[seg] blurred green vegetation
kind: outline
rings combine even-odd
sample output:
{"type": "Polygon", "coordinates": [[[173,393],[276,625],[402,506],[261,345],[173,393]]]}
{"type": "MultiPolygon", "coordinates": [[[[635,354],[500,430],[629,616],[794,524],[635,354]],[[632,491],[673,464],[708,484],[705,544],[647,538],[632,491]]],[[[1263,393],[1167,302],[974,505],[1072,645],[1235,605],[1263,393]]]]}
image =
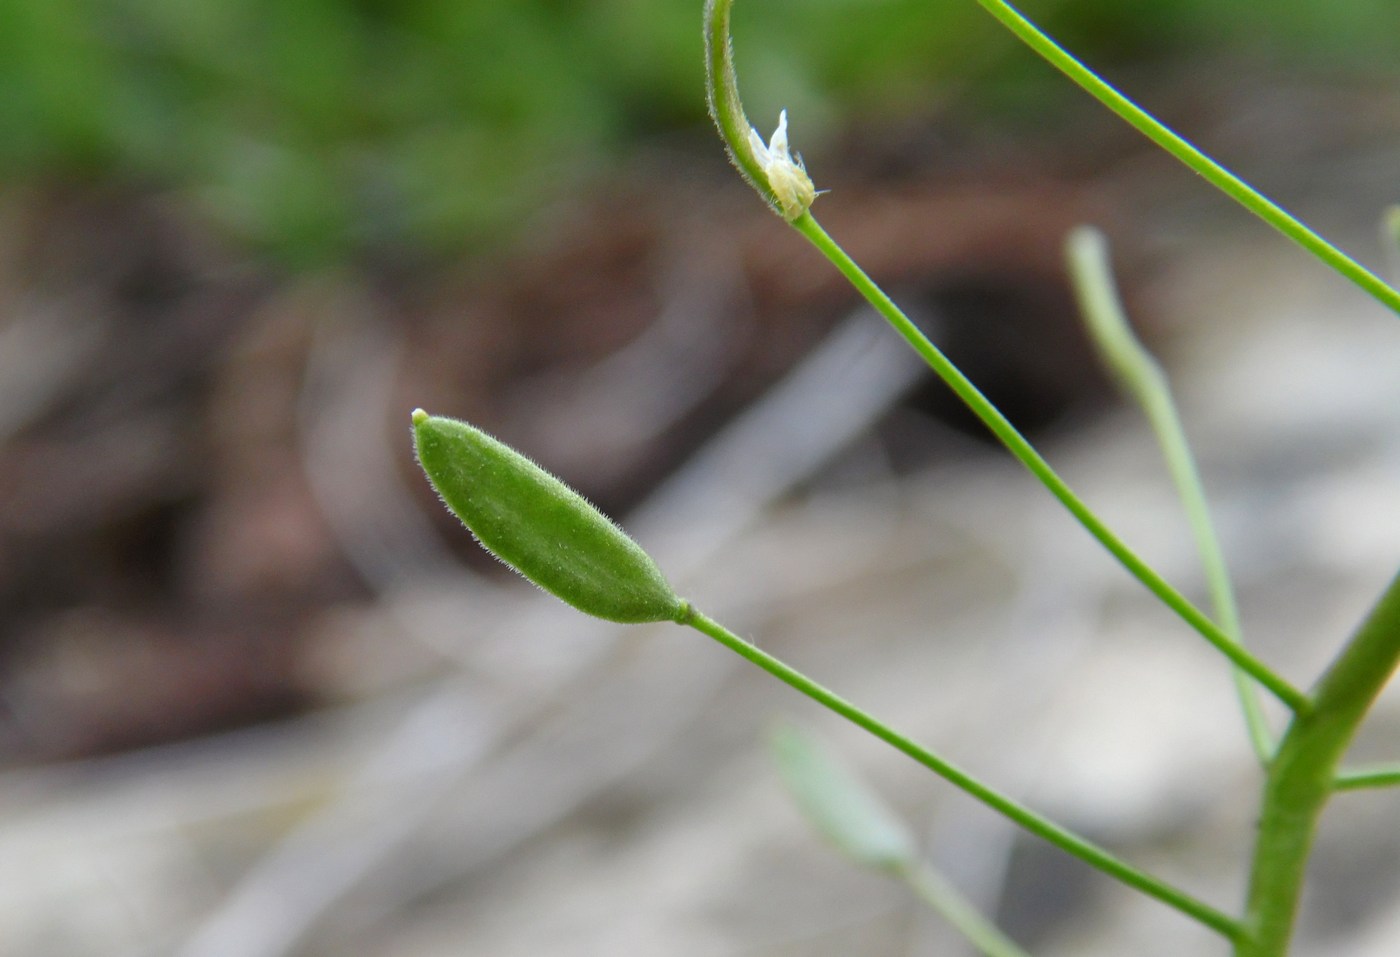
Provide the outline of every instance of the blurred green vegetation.
{"type": "MultiPolygon", "coordinates": [[[[698,0],[9,0],[0,4],[0,178],[9,183],[44,177],[117,179],[178,190],[228,232],[295,265],[311,265],[392,247],[429,252],[485,243],[540,202],[561,193],[639,139],[704,127],[698,0]]],[[[898,114],[954,99],[973,108],[1003,109],[1019,100],[1041,106],[1048,84],[1063,84],[968,0],[743,0],[734,13],[740,69],[755,120],[767,130],[780,106],[793,107],[798,142],[851,113],[898,114]]],[[[1036,0],[1025,11],[1095,66],[1229,55],[1293,69],[1394,75],[1400,60],[1395,0],[1155,0],[1036,0]]]]}

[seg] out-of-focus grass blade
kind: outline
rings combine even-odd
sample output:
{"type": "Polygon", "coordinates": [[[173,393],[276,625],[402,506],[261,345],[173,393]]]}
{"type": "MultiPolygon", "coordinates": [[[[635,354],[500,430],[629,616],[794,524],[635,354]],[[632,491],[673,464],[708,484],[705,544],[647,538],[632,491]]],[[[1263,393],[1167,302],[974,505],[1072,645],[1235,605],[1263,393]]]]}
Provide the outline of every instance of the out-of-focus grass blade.
{"type": "Polygon", "coordinates": [[[942,875],[920,861],[915,842],[906,824],[859,778],[835,758],[810,732],[786,721],[770,732],[769,743],[782,779],[812,826],[846,857],[863,866],[884,871],[904,881],[917,896],[946,920],[986,957],[1028,957],[1025,951],[1007,937],[942,875]]]}
{"type": "Polygon", "coordinates": [[[1400,283],[1400,204],[1389,206],[1383,210],[1381,221],[1381,236],[1390,274],[1388,278],[1392,284],[1400,283]]]}
{"type": "Polygon", "coordinates": [[[783,781],[811,825],[841,853],[861,865],[893,872],[907,870],[915,863],[917,855],[914,839],[905,824],[865,783],[844,766],[806,730],[785,721],[773,729],[769,737],[770,748],[783,781]]]}
{"type": "MultiPolygon", "coordinates": [[[[1088,331],[1103,360],[1126,394],[1141,407],[1153,430],[1188,519],[1209,588],[1218,626],[1236,646],[1241,643],[1242,628],[1230,576],[1205,496],[1203,485],[1165,371],[1135,334],[1124,311],[1113,276],[1106,237],[1097,229],[1080,225],[1067,236],[1066,250],[1070,277],[1088,331]]],[[[1270,762],[1276,746],[1254,682],[1238,665],[1233,673],[1251,744],[1263,766],[1270,762]]]]}

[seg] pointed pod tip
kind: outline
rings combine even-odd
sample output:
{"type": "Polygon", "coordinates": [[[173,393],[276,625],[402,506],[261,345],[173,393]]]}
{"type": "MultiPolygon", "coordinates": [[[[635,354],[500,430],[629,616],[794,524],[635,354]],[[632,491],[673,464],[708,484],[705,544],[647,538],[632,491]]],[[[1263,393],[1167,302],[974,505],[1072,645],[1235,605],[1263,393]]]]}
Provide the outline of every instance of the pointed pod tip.
{"type": "Polygon", "coordinates": [[[423,408],[415,408],[411,414],[411,419],[414,426],[422,425],[429,417],[429,415],[423,408]]]}

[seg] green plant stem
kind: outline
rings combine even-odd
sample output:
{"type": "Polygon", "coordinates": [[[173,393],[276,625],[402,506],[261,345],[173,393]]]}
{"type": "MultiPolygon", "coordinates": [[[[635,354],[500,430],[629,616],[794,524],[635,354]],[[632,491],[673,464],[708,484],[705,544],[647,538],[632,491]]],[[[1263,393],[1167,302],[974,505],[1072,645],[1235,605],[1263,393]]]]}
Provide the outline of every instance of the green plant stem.
{"type": "Polygon", "coordinates": [[[1337,791],[1386,788],[1400,785],[1400,765],[1385,765],[1373,767],[1345,770],[1337,774],[1334,786],[1337,791]]]}
{"type": "Polygon", "coordinates": [[[1400,575],[1396,576],[1348,643],[1318,681],[1313,694],[1314,709],[1293,719],[1268,770],[1249,887],[1244,934],[1237,939],[1236,957],[1284,957],[1290,941],[1308,860],[1319,816],[1336,787],[1336,767],[1368,710],[1400,661],[1400,575]]]}
{"type": "Polygon", "coordinates": [[[821,227],[808,212],[791,224],[834,264],[850,282],[1029,471],[1050,491],[1095,539],[1156,596],[1238,666],[1296,712],[1305,712],[1310,706],[1306,695],[1273,671],[1206,616],[1117,537],[1069,487],[1010,422],[912,322],[821,227]]]}
{"type": "Polygon", "coordinates": [[[1239,921],[1155,877],[1119,859],[1106,850],[977,780],[972,775],[913,741],[785,663],[739,637],[692,607],[676,621],[700,631],[785,683],[893,747],[1031,833],[1042,838],[1100,870],[1191,917],[1232,940],[1240,930],[1239,921]]]}
{"type": "Polygon", "coordinates": [[[1099,77],[1003,0],[976,0],[979,4],[1035,52],[1128,123],[1228,196],[1341,275],[1357,285],[1390,310],[1400,315],[1400,293],[1272,201],[1142,109],[1099,77]]]}
{"type": "Polygon", "coordinates": [[[706,87],[708,109],[718,128],[728,156],[740,174],[776,212],[779,208],[777,199],[749,143],[751,127],[738,94],[737,83],[734,67],[730,23],[732,0],[706,0],[704,12],[705,24],[704,30],[707,78],[706,87]]]}
{"type": "Polygon", "coordinates": [[[1008,937],[990,921],[950,882],[940,873],[925,865],[919,864],[900,870],[899,875],[915,894],[947,921],[986,957],[1029,957],[1026,951],[1008,937]]]}
{"type": "MultiPolygon", "coordinates": [[[[1087,328],[1104,361],[1127,394],[1137,403],[1149,420],[1190,525],[1210,593],[1216,623],[1237,643],[1241,642],[1242,629],[1231,580],[1191,449],[1164,370],[1133,332],[1125,314],[1113,277],[1106,239],[1099,230],[1081,226],[1069,234],[1066,250],[1073,284],[1087,328]]],[[[1275,746],[1255,685],[1241,668],[1235,667],[1232,671],[1252,746],[1262,765],[1272,757],[1275,746]]]]}

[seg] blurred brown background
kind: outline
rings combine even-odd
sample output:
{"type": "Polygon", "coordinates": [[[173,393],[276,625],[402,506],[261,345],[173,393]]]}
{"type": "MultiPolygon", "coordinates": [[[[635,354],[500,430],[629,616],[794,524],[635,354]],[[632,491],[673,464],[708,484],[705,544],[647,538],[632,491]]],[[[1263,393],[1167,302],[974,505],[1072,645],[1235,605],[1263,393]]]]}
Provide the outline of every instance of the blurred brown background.
{"type": "MultiPolygon", "coordinates": [[[[1076,829],[1230,907],[1238,898],[1256,780],[1222,661],[1137,589],[1009,462],[819,259],[732,176],[704,116],[698,10],[693,4],[18,0],[0,8],[0,604],[0,953],[34,955],[961,954],[969,951],[896,887],[844,864],[807,832],[773,777],[760,736],[774,714],[810,720],[909,814],[935,862],[1039,955],[1224,953],[1218,941],[1032,841],[688,632],[593,623],[535,592],[485,556],[435,501],[410,457],[409,409],[467,417],[545,464],[625,523],[697,605],[1076,829]]],[[[1091,221],[1110,233],[1128,306],[1172,371],[1237,578],[1249,642],[1298,682],[1315,673],[1391,572],[1400,548],[1400,339],[1392,318],[1141,142],[1000,32],[973,4],[783,2],[736,10],[737,53],[751,113],[766,134],[781,105],[817,182],[823,223],[1136,546],[1193,597],[1203,591],[1187,535],[1143,423],[1116,402],[1079,333],[1060,253],[1067,229],[1091,221]]],[[[1400,53],[1388,3],[1164,3],[1133,10],[1103,0],[1026,10],[1147,105],[1379,271],[1388,265],[1374,224],[1400,182],[1400,53]]],[[[1394,799],[1366,793],[1339,798],[1320,854],[1299,953],[1388,956],[1400,947],[1394,799]]],[[[1400,752],[1400,714],[1386,701],[1359,749],[1378,759],[1400,752]]]]}

